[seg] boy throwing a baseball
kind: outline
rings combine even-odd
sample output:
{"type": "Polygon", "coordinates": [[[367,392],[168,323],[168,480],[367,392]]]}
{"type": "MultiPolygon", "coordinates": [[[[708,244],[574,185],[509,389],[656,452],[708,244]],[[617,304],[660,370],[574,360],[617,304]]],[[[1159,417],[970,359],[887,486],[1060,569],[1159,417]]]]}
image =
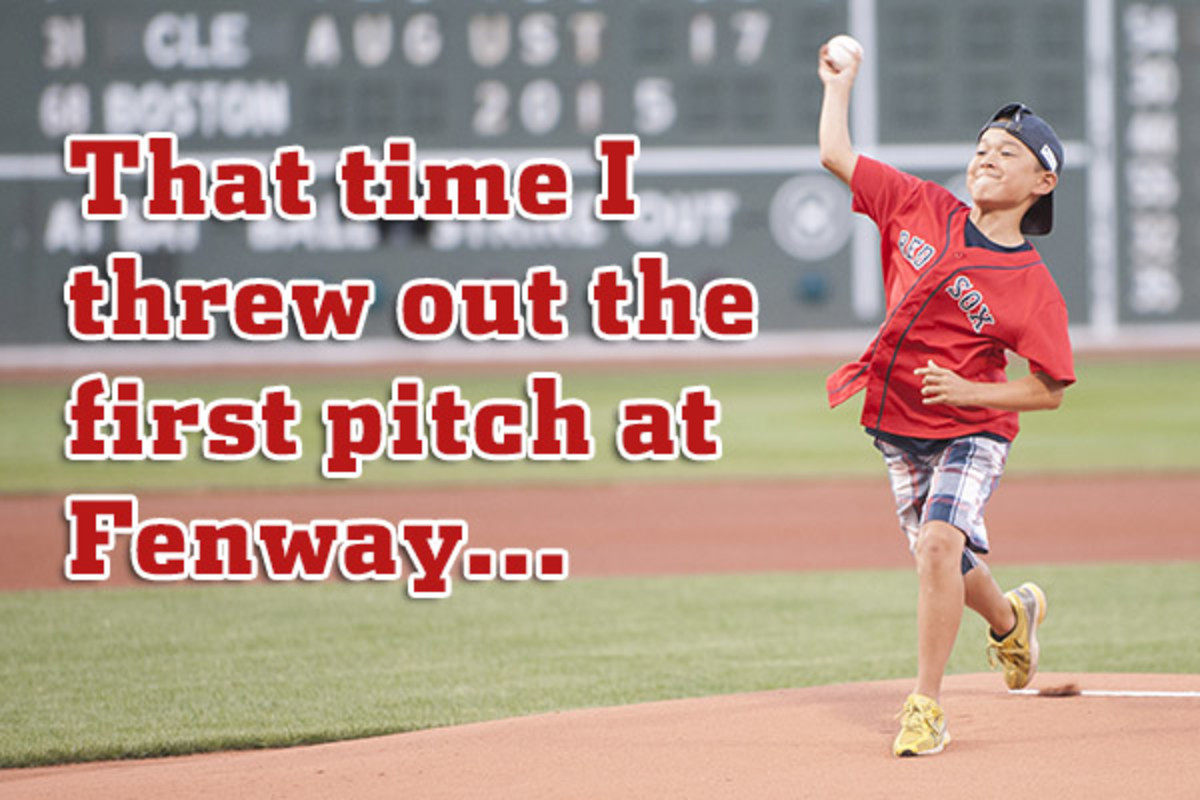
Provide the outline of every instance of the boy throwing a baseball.
{"type": "Polygon", "coordinates": [[[824,87],[819,133],[821,164],[852,188],[854,210],[868,215],[879,227],[887,313],[878,333],[860,360],[841,368],[828,379],[829,400],[835,406],[865,388],[862,422],[888,467],[900,523],[915,557],[918,577],[918,671],[916,685],[904,704],[893,749],[898,757],[939,753],[951,739],[939,698],[943,675],[958,632],[964,604],[988,622],[988,661],[1002,667],[1008,688],[1026,687],[1038,668],[1037,628],[1046,614],[1045,592],[1030,582],[1004,594],[979,556],[990,549],[982,511],[1003,471],[1011,443],[1018,431],[1018,412],[1057,408],[1074,377],[1065,303],[1045,264],[1025,236],[1049,233],[1053,218],[1053,195],[1063,163],[1062,145],[1048,124],[1021,103],[1002,107],[983,127],[967,169],[968,207],[939,185],[920,179],[853,151],[848,124],[850,96],[862,57],[861,48],[822,46],[818,71],[824,87]],[[1031,374],[1008,381],[1005,370],[1007,349],[1029,360],[1031,374]]]}

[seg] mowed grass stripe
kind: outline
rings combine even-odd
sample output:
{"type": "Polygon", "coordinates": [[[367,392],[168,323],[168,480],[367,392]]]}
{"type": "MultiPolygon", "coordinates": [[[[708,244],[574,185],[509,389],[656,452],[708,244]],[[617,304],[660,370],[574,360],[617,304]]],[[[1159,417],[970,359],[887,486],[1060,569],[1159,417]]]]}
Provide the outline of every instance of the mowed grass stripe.
{"type": "MultiPolygon", "coordinates": [[[[0,767],[328,741],[563,709],[910,676],[915,671],[915,577],[907,570],[568,581],[562,584],[457,584],[450,600],[410,601],[401,585],[253,585],[9,593],[0,596],[0,767]]],[[[1200,640],[1196,626],[1200,564],[997,568],[1004,586],[1032,578],[1048,589],[1051,611],[1042,635],[1043,669],[1062,671],[1200,672],[1200,640]]],[[[968,612],[950,671],[985,670],[983,623],[968,612]]]]}
{"type": "MultiPolygon", "coordinates": [[[[591,409],[597,457],[587,462],[511,463],[378,460],[365,465],[361,479],[325,482],[319,470],[325,436],[319,419],[324,399],[374,399],[386,404],[392,375],[274,374],[259,379],[146,379],[146,399],[257,398],[263,386],[285,383],[303,407],[303,417],[296,430],[304,445],[301,460],[281,463],[256,458],[243,462],[208,462],[199,457],[199,436],[190,437],[188,458],[181,462],[68,462],[63,454],[63,410],[71,381],[10,382],[0,386],[0,405],[6,413],[0,433],[0,492],[138,491],[148,489],[304,487],[318,485],[441,485],[490,483],[571,482],[772,476],[789,477],[882,474],[878,456],[858,424],[859,401],[828,411],[824,391],[826,368],[760,365],[675,368],[564,369],[564,396],[583,399],[591,409]],[[722,405],[722,420],[714,430],[723,440],[723,457],[716,462],[625,462],[617,456],[613,439],[620,400],[656,397],[674,403],[683,387],[708,384],[722,405]]],[[[1062,410],[1022,415],[1024,430],[1011,455],[1010,473],[1050,472],[1200,470],[1200,360],[1139,358],[1135,360],[1082,362],[1062,410]]],[[[526,370],[514,368],[501,372],[423,375],[427,395],[434,386],[458,385],[472,404],[490,398],[524,399],[526,370]]]]}

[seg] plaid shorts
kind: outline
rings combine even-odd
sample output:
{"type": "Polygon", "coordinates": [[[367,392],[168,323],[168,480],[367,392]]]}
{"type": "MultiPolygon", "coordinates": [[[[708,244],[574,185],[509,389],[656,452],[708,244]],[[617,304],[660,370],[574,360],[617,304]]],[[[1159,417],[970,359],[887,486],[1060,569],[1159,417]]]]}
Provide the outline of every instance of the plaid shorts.
{"type": "Polygon", "coordinates": [[[915,551],[919,528],[928,521],[943,521],[961,530],[966,537],[962,568],[964,574],[978,563],[974,553],[989,553],[988,536],[983,516],[984,507],[1003,473],[1011,443],[982,436],[969,436],[951,440],[942,448],[926,454],[913,452],[876,437],[874,446],[882,452],[888,469],[900,526],[908,539],[910,551],[915,551]]]}

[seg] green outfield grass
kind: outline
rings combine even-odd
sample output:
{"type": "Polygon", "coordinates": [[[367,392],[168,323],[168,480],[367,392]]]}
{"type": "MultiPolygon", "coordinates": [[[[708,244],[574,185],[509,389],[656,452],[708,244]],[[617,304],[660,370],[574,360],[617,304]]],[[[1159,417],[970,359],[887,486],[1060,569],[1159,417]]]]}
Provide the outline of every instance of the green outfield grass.
{"type": "MultiPolygon", "coordinates": [[[[431,602],[408,600],[401,585],[255,585],[11,593],[0,595],[0,721],[0,767],[317,742],[572,708],[910,676],[915,670],[915,577],[907,570],[635,579],[578,580],[560,584],[457,584],[452,599],[431,602]]],[[[996,576],[1006,586],[1031,577],[1047,588],[1051,608],[1042,635],[1043,671],[1200,672],[1200,643],[1195,624],[1200,564],[1000,568],[996,576]]],[[[983,623],[968,612],[949,670],[955,673],[984,671],[983,623]]]]}
{"type": "MultiPolygon", "coordinates": [[[[415,462],[368,462],[360,479],[326,482],[320,476],[319,461],[324,442],[319,416],[323,399],[387,399],[392,375],[275,374],[256,380],[146,379],[147,399],[257,397],[262,386],[287,383],[305,411],[297,431],[303,441],[303,458],[293,463],[276,463],[260,458],[238,463],[205,462],[193,437],[188,460],[177,463],[68,462],[63,455],[63,409],[71,380],[9,382],[0,387],[0,404],[6,416],[0,434],[0,492],[135,490],[213,487],[302,487],[320,485],[422,485],[456,483],[592,481],[773,476],[879,475],[879,458],[858,425],[858,400],[829,412],[824,395],[825,368],[752,365],[649,369],[644,367],[563,370],[565,396],[586,400],[592,412],[598,454],[592,461],[569,463],[415,462]],[[624,463],[616,454],[612,440],[619,401],[649,396],[675,402],[683,386],[708,385],[722,405],[723,419],[716,429],[724,444],[724,457],[717,462],[624,463]]],[[[1023,415],[1024,431],[1010,457],[1010,474],[1045,472],[1200,470],[1200,361],[1143,357],[1124,361],[1083,361],[1062,410],[1023,415]]],[[[488,398],[524,398],[525,369],[502,372],[421,375],[427,386],[458,385],[471,403],[488,398]]]]}
{"type": "MultiPolygon", "coordinates": [[[[0,767],[315,742],[562,709],[913,675],[915,667],[915,580],[909,570],[572,581],[556,585],[458,584],[449,601],[410,601],[401,585],[228,585],[0,593],[0,767]]],[[[321,400],[335,397],[386,400],[391,374],[279,374],[236,380],[147,379],[148,398],[256,397],[261,386],[287,382],[304,407],[304,457],[299,463],[208,463],[194,456],[181,463],[70,463],[62,456],[63,408],[70,380],[12,381],[0,385],[0,493],[172,489],[461,484],[742,477],[883,476],[877,455],[857,425],[858,403],[829,412],[823,399],[824,369],[749,365],[661,369],[601,367],[563,370],[566,396],[585,399],[592,409],[598,457],[587,463],[375,463],[357,481],[327,482],[319,477],[321,400]],[[640,397],[677,398],[681,387],[706,383],[723,405],[724,458],[714,463],[624,463],[615,456],[611,439],[619,400],[640,397]]],[[[1061,411],[1026,415],[1009,474],[1200,470],[1200,362],[1145,359],[1084,362],[1061,411]]],[[[1200,634],[1195,627],[1200,564],[997,568],[1002,584],[1033,577],[1049,589],[1051,610],[1044,637],[1043,670],[1200,672],[1200,634]]],[[[468,400],[522,396],[526,370],[423,374],[427,386],[458,384],[468,400]]],[[[981,623],[969,615],[950,671],[984,670],[981,623]]]]}

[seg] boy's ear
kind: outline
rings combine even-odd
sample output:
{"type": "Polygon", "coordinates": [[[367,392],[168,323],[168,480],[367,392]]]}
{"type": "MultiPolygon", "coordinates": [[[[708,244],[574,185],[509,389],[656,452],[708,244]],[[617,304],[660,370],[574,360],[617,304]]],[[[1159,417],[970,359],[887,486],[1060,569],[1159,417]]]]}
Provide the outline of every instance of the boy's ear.
{"type": "Polygon", "coordinates": [[[1034,193],[1040,196],[1048,194],[1056,188],[1059,176],[1056,173],[1046,169],[1042,174],[1034,189],[1034,193]]]}

